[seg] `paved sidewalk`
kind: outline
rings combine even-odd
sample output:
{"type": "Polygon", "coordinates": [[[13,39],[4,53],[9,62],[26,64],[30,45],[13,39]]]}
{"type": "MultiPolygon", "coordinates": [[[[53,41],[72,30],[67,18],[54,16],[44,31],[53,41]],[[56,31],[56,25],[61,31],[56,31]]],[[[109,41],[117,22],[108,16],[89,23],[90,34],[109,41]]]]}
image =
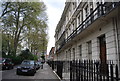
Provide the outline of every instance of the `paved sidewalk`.
{"type": "Polygon", "coordinates": [[[55,74],[47,63],[44,63],[43,68],[43,69],[38,70],[41,72],[37,72],[40,74],[36,74],[36,76],[39,75],[39,79],[51,79],[55,81],[60,81],[57,76],[56,74],[55,76],[55,74]]]}

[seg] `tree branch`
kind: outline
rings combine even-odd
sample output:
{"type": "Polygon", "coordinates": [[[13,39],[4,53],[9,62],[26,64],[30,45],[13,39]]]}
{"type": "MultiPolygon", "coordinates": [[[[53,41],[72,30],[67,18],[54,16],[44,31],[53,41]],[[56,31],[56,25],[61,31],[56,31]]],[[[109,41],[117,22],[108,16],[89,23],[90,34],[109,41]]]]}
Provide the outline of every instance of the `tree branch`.
{"type": "Polygon", "coordinates": [[[5,15],[7,13],[11,11],[12,10],[7,11],[8,6],[10,3],[11,2],[6,2],[6,4],[1,16],[1,17],[5,15]]]}

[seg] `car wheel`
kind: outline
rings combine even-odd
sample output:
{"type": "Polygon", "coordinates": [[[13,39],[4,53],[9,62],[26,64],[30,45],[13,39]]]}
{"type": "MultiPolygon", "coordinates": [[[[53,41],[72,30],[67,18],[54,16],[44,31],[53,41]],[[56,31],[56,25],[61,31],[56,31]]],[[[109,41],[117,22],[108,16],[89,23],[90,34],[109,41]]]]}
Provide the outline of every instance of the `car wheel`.
{"type": "Polygon", "coordinates": [[[34,72],[30,74],[33,76],[36,74],[34,72]]]}
{"type": "Polygon", "coordinates": [[[9,70],[11,68],[8,66],[6,66],[6,70],[9,70]]]}
{"type": "Polygon", "coordinates": [[[11,69],[15,68],[13,67],[12,65],[11,69]]]}
{"type": "Polygon", "coordinates": [[[7,67],[7,70],[10,70],[11,68],[12,67],[7,67]]]}
{"type": "Polygon", "coordinates": [[[20,73],[16,72],[17,75],[20,75],[20,73]]]}
{"type": "Polygon", "coordinates": [[[20,72],[18,71],[15,72],[17,73],[15,74],[20,75],[20,72]]]}
{"type": "Polygon", "coordinates": [[[8,68],[9,70],[14,68],[12,67],[14,66],[9,66],[8,68]]]}

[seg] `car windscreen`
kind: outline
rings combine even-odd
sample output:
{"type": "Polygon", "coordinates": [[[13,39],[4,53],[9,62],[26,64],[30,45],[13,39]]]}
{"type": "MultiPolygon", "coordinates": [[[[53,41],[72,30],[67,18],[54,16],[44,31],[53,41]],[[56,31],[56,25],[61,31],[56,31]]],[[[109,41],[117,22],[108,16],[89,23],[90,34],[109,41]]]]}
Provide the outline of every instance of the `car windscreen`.
{"type": "Polygon", "coordinates": [[[2,59],[3,64],[4,63],[8,63],[12,61],[9,59],[2,59]]]}
{"type": "Polygon", "coordinates": [[[34,64],[34,61],[30,61],[30,64],[34,64]]]}
{"type": "Polygon", "coordinates": [[[5,59],[2,59],[2,62],[5,62],[5,59]]]}
{"type": "Polygon", "coordinates": [[[23,61],[22,64],[34,64],[34,61],[23,61]]]}

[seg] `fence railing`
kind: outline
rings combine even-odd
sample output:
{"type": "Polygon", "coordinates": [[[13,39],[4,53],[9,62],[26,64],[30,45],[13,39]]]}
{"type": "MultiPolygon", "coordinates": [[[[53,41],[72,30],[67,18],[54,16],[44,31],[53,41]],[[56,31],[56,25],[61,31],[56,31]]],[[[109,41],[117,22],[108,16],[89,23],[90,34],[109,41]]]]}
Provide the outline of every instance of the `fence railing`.
{"type": "MultiPolygon", "coordinates": [[[[78,35],[93,23],[98,19],[99,19],[99,18],[104,16],[105,18],[105,14],[106,15],[119,6],[120,6],[120,1],[118,2],[111,2],[99,3],[97,7],[86,17],[84,21],[82,21],[82,23],[68,36],[65,40],[64,38],[64,42],[60,42],[63,44],[60,44],[60,48],[59,49],[58,48],[56,52],[59,52],[65,44],[72,40],[74,40],[72,39],[78,35]]],[[[59,40],[60,40],[63,35],[64,34],[65,34],[66,29],[63,34],[61,36],[59,40]]]]}
{"type": "Polygon", "coordinates": [[[107,63],[101,63],[100,61],[90,60],[82,60],[84,61],[79,60],[75,60],[73,61],[48,61],[48,64],[53,68],[51,69],[55,70],[58,75],[61,79],[66,79],[70,81],[120,81],[120,71],[117,64],[113,64],[112,61],[111,61],[107,63]]]}

